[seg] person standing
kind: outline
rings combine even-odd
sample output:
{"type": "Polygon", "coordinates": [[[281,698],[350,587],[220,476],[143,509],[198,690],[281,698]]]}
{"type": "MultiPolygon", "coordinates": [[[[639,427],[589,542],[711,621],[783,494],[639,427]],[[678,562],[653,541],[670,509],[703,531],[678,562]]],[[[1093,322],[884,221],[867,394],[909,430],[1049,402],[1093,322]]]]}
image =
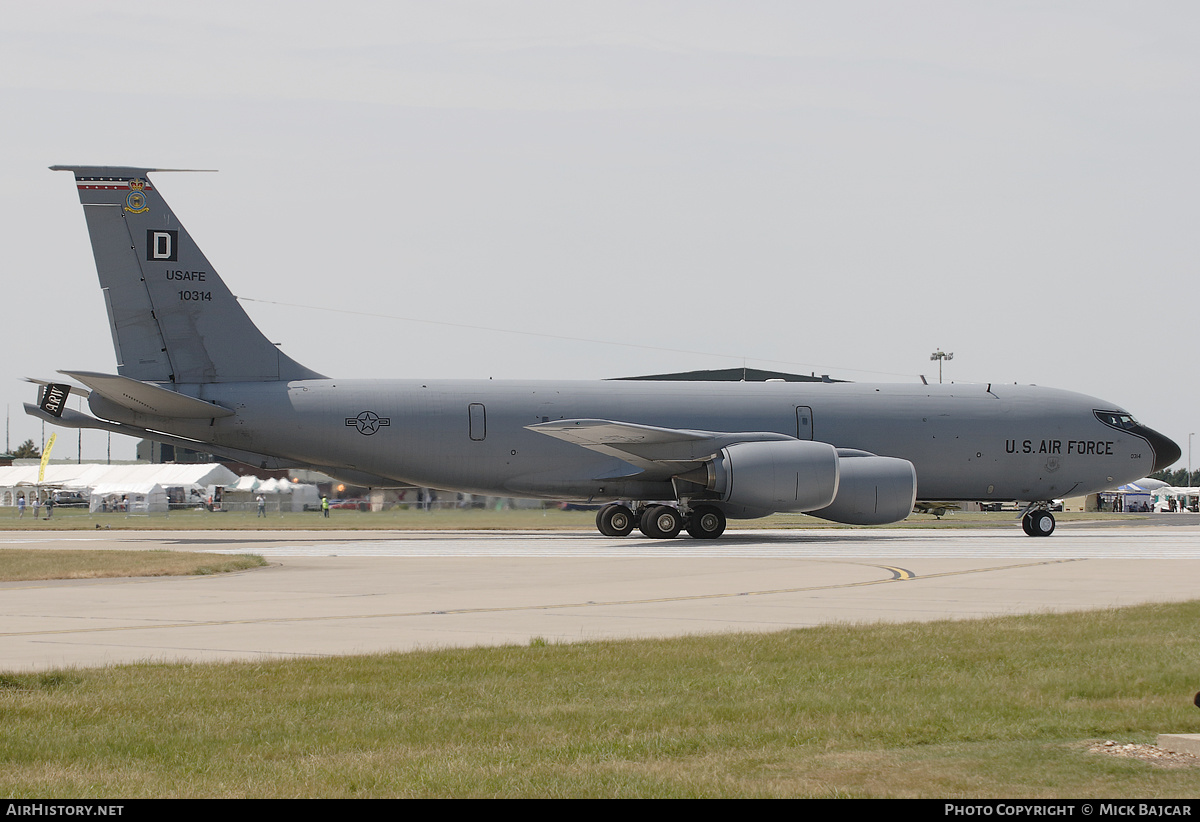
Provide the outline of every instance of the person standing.
{"type": "Polygon", "coordinates": [[[256,497],[257,507],[257,513],[256,518],[261,517],[266,518],[265,510],[266,504],[265,496],[261,493],[256,497]]]}
{"type": "Polygon", "coordinates": [[[26,504],[26,500],[24,494],[19,494],[17,505],[19,514],[19,518],[23,518],[25,512],[26,504]]]}
{"type": "Polygon", "coordinates": [[[327,496],[321,496],[321,508],[323,517],[328,518],[329,514],[330,504],[327,496]]]}

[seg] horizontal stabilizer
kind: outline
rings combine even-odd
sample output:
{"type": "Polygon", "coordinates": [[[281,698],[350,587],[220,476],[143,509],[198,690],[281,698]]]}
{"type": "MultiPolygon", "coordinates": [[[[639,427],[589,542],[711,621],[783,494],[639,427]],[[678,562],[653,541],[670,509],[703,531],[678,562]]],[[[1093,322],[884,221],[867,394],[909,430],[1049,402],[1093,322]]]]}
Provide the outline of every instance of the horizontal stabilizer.
{"type": "MultiPolygon", "coordinates": [[[[75,386],[68,385],[69,394],[82,397],[86,399],[91,393],[86,389],[75,386]]],[[[52,381],[35,378],[26,377],[24,381],[41,386],[46,386],[54,384],[52,381]]]]}
{"type": "Polygon", "coordinates": [[[183,419],[206,419],[233,416],[233,410],[152,384],[121,376],[81,371],[59,371],[65,375],[74,378],[104,398],[120,406],[137,412],[166,418],[183,419]]]}
{"type": "Polygon", "coordinates": [[[24,403],[24,409],[26,413],[54,425],[71,428],[100,430],[143,439],[150,439],[161,443],[230,459],[264,469],[275,470],[291,468],[308,468],[325,469],[310,464],[188,439],[158,432],[123,423],[105,421],[71,409],[64,409],[61,417],[57,417],[32,404],[24,403]]]}
{"type": "Polygon", "coordinates": [[[61,415],[57,416],[45,411],[36,405],[24,402],[23,406],[26,413],[51,424],[63,427],[106,430],[118,433],[124,433],[125,425],[99,420],[91,416],[68,408],[63,410],[61,415]]]}

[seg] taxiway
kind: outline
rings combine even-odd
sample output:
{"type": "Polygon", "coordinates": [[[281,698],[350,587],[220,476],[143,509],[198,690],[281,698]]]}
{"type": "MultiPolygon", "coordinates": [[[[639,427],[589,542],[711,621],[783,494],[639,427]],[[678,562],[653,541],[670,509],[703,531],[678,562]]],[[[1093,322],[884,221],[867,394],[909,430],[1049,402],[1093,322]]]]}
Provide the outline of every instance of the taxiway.
{"type": "Polygon", "coordinates": [[[1050,539],[1028,539],[1018,529],[733,531],[719,541],[611,539],[584,532],[104,532],[0,533],[4,547],[187,550],[261,554],[272,564],[268,568],[217,576],[0,583],[0,670],[17,671],[149,661],[212,661],[315,656],[530,642],[535,636],[553,642],[743,631],[774,631],[826,623],[960,619],[1006,614],[1102,608],[1195,598],[1200,574],[1200,527],[1065,526],[1050,539]]]}

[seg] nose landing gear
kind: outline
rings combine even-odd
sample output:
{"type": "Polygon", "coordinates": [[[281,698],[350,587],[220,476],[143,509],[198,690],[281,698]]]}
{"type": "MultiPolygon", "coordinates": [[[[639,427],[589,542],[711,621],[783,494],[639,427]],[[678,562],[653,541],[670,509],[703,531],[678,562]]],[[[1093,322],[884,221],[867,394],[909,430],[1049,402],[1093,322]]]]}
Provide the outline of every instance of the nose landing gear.
{"type": "Polygon", "coordinates": [[[1022,526],[1026,535],[1033,537],[1046,537],[1052,534],[1056,525],[1054,516],[1050,511],[1043,509],[1028,510],[1022,518],[1022,526]]]}

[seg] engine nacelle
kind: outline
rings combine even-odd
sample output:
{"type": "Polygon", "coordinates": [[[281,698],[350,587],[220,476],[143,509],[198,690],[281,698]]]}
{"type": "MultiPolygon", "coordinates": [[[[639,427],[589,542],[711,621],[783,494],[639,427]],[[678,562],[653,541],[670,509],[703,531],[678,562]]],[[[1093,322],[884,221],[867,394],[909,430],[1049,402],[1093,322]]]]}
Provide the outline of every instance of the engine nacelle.
{"type": "Polygon", "coordinates": [[[917,491],[917,480],[915,468],[911,462],[898,458],[869,455],[839,457],[840,481],[835,499],[827,507],[807,512],[813,516],[841,523],[864,525],[887,524],[904,520],[913,509],[917,491]]]}
{"type": "Polygon", "coordinates": [[[835,447],[826,443],[796,440],[735,443],[721,450],[720,454],[706,464],[705,485],[730,506],[764,512],[806,512],[825,508],[835,501],[839,485],[839,461],[835,447]]]}

